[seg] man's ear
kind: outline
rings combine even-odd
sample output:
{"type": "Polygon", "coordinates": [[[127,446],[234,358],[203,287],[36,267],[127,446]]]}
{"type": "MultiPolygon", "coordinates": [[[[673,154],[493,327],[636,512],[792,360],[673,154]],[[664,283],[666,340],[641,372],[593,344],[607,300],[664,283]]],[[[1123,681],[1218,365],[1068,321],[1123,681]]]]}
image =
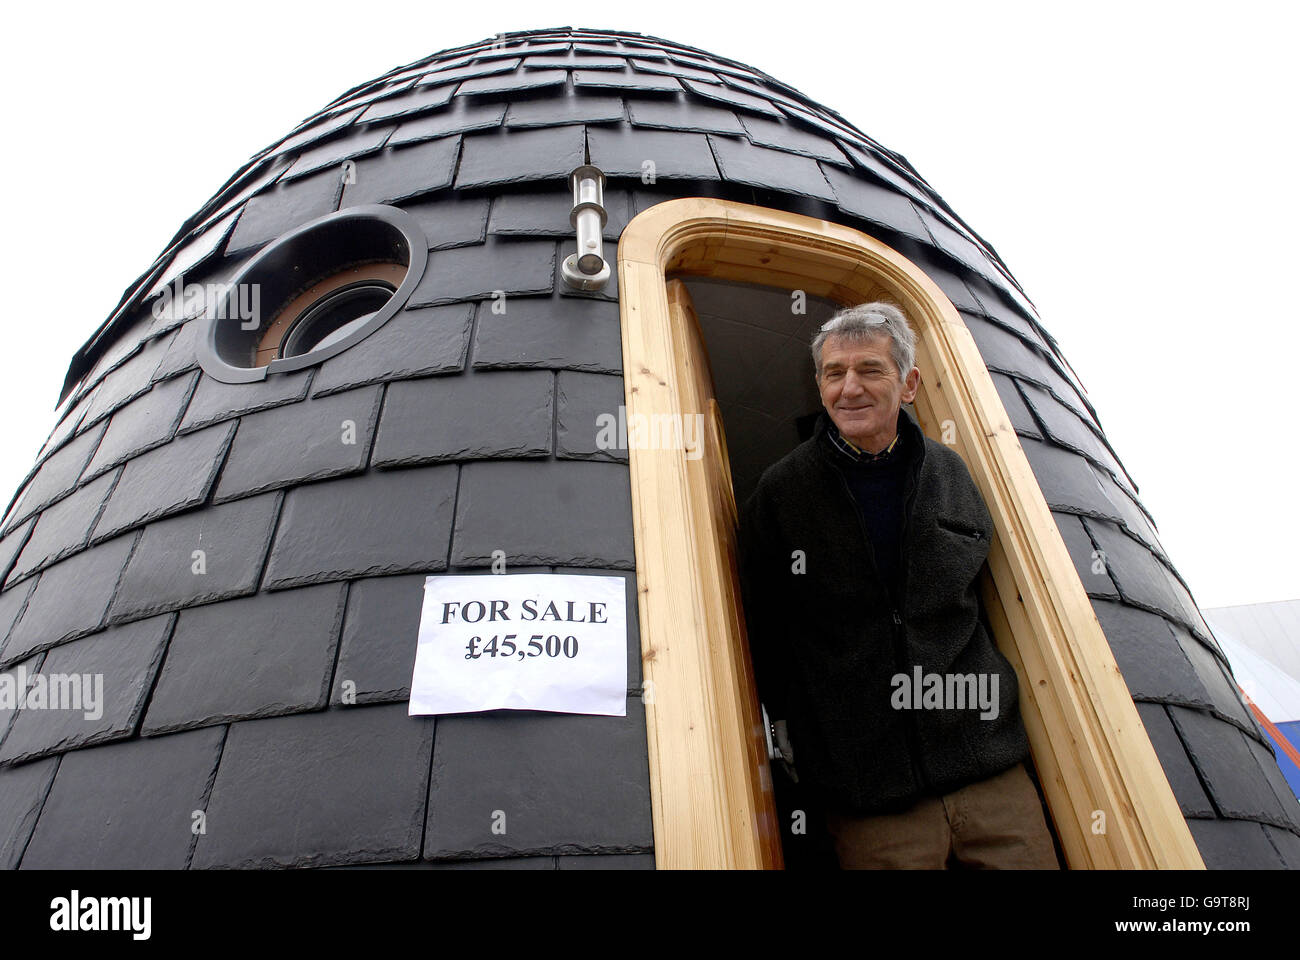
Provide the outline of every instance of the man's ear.
{"type": "Polygon", "coordinates": [[[909,372],[904,382],[901,397],[901,401],[905,403],[910,403],[914,400],[919,388],[920,380],[920,369],[914,366],[909,372]]]}

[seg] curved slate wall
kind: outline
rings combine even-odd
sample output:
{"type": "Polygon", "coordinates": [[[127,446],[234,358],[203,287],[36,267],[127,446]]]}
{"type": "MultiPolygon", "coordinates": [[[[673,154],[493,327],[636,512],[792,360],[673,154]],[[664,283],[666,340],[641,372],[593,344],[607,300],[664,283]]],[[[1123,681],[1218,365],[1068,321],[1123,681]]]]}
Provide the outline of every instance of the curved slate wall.
{"type": "Polygon", "coordinates": [[[747,66],[643,35],[564,29],[513,34],[439,54],[349,91],[252,160],[193,217],[71,363],[63,415],[0,526],[0,672],[104,674],[103,716],[43,710],[0,711],[0,867],[324,866],[374,863],[541,868],[653,865],[627,457],[594,446],[594,413],[616,410],[623,397],[616,279],[601,293],[574,292],[559,281],[559,262],[572,245],[566,172],[588,159],[608,174],[607,256],[631,216],[673,196],[713,195],[843,222],[878,237],[923,267],[963,313],[1010,414],[1208,866],[1300,867],[1300,812],[1232,681],[1222,654],[1163,548],[1079,381],[1005,266],[904,160],[791,88],[747,66]],[[405,712],[423,574],[487,571],[497,549],[513,571],[613,573],[628,580],[628,714],[626,719],[519,713],[409,719],[405,712]],[[375,202],[396,204],[417,217],[431,244],[425,276],[405,309],[371,338],[314,368],[252,384],[223,385],[198,370],[193,319],[150,308],[167,282],[227,282],[268,241],[334,209],[375,202]],[[1091,573],[1094,549],[1107,554],[1107,572],[1091,573]],[[506,833],[491,832],[495,810],[506,812],[506,833]],[[340,439],[345,420],[355,424],[355,443],[340,439]]]}

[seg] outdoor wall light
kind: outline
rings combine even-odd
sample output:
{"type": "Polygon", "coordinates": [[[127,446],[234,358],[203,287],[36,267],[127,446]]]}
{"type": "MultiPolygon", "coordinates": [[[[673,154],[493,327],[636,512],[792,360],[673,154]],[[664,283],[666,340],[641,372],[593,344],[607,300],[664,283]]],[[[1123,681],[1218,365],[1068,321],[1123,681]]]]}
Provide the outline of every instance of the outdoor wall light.
{"type": "Polygon", "coordinates": [[[575,288],[587,290],[600,290],[608,281],[611,274],[610,266],[603,256],[603,230],[608,218],[603,202],[604,174],[594,165],[582,165],[572,170],[569,177],[575,203],[569,218],[577,233],[577,252],[566,257],[562,265],[562,275],[566,283],[575,288]]]}

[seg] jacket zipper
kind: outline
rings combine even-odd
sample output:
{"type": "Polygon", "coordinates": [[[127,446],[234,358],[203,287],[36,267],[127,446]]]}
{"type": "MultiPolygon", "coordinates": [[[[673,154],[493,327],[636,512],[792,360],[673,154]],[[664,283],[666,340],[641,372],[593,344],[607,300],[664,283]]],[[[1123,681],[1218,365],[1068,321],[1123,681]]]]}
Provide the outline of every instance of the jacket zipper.
{"type": "MultiPolygon", "coordinates": [[[[894,618],[896,641],[896,657],[900,662],[905,658],[906,648],[905,627],[898,608],[906,596],[910,552],[908,535],[912,525],[912,507],[924,458],[924,438],[922,435],[920,458],[908,475],[908,483],[904,500],[904,515],[901,542],[903,547],[900,559],[900,574],[899,595],[895,600],[894,618]]],[[[925,794],[931,793],[931,786],[923,764],[920,759],[919,736],[914,710],[908,710],[907,724],[910,748],[910,758],[914,775],[925,794]]]]}
{"type": "MultiPolygon", "coordinates": [[[[903,622],[899,609],[901,598],[906,595],[908,544],[907,534],[911,524],[911,508],[920,467],[920,462],[908,473],[908,485],[905,493],[904,520],[901,538],[902,554],[899,559],[901,571],[900,590],[899,596],[895,597],[881,574],[877,565],[873,545],[868,534],[864,520],[842,471],[831,464],[831,469],[837,476],[857,518],[873,575],[891,601],[891,615],[894,626],[893,649],[896,668],[896,673],[901,672],[905,651],[905,634],[903,622]]],[[[918,761],[919,751],[919,738],[914,711],[909,709],[905,720],[909,749],[909,763],[913,771],[914,780],[921,784],[924,793],[930,793],[930,784],[923,767],[918,761]]],[[[920,457],[924,457],[923,445],[920,457]]]]}

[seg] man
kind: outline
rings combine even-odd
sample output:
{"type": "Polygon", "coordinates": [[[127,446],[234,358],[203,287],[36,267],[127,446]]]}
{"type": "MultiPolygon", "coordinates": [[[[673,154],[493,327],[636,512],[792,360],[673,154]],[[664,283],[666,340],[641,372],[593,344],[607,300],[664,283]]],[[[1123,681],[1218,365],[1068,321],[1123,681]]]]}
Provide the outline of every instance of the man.
{"type": "Polygon", "coordinates": [[[982,867],[1057,868],[1057,862],[1036,792],[1025,769],[1028,741],[1019,715],[1016,674],[989,638],[976,581],[993,535],[992,519],[960,456],[923,433],[901,404],[913,402],[919,385],[914,336],[897,306],[875,302],[841,311],[823,326],[811,345],[824,413],[812,437],[765,471],[743,514],[741,544],[746,620],[758,686],[783,756],[823,810],[841,867],[944,868],[949,862],[982,867]]]}

